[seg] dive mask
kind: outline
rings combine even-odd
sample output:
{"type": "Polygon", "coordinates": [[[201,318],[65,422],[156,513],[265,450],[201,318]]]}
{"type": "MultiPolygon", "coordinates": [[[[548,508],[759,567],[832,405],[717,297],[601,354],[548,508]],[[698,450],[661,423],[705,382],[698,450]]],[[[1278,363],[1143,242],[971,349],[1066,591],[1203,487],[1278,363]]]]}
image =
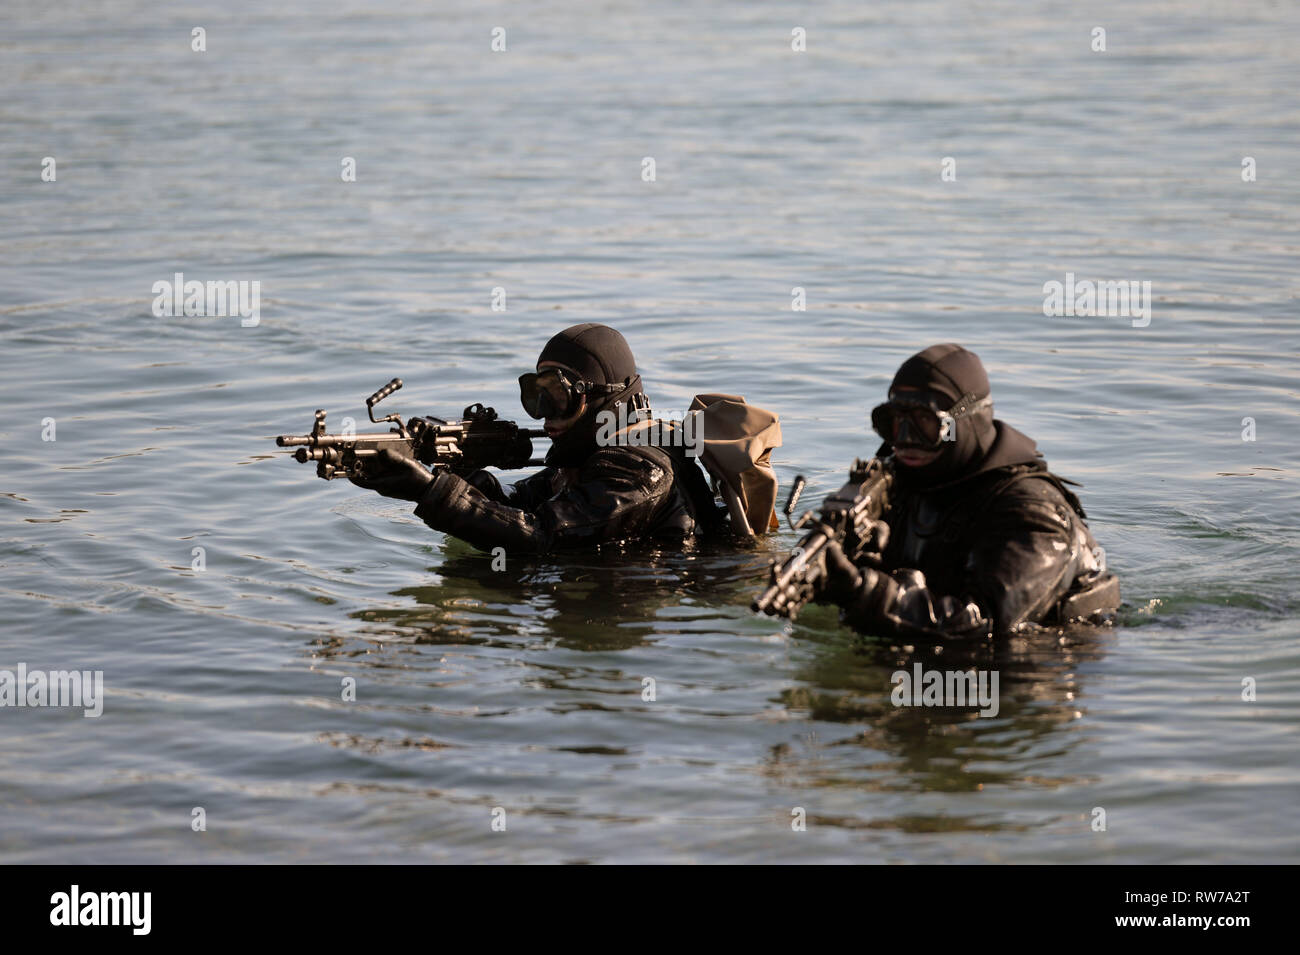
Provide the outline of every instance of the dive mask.
{"type": "Polygon", "coordinates": [[[927,450],[938,450],[944,442],[955,440],[955,422],[993,404],[991,397],[980,398],[967,392],[950,408],[942,411],[929,401],[917,400],[910,401],[895,395],[887,402],[875,407],[871,415],[872,425],[877,434],[892,445],[927,450]]]}
{"type": "Polygon", "coordinates": [[[521,402],[526,413],[534,419],[565,419],[575,413],[584,395],[604,395],[617,393],[626,389],[630,383],[611,384],[599,384],[579,379],[574,381],[561,368],[547,368],[539,372],[530,372],[519,376],[521,402]]]}

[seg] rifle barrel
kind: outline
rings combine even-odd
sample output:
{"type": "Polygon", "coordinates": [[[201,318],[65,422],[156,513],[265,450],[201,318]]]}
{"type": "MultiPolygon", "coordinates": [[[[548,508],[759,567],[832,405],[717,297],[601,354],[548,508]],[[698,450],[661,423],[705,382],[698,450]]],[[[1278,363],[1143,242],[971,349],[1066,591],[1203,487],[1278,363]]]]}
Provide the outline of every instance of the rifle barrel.
{"type": "Polygon", "coordinates": [[[315,435],[281,435],[276,438],[277,445],[281,447],[334,447],[350,445],[358,442],[404,440],[395,432],[385,432],[383,433],[364,433],[352,435],[335,435],[331,434],[315,435]]]}

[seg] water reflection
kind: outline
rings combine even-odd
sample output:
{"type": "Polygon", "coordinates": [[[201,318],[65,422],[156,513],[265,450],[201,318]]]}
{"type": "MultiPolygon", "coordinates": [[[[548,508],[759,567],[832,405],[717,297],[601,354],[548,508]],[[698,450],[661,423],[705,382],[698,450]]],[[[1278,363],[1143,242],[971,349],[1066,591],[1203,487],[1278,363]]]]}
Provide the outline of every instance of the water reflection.
{"type": "MultiPolygon", "coordinates": [[[[813,733],[794,743],[772,746],[765,759],[763,773],[789,782],[796,778],[819,786],[860,788],[875,791],[977,792],[990,785],[1055,787],[1078,781],[1078,777],[1052,776],[1044,761],[1067,753],[1081,742],[1087,665],[1101,659],[1114,633],[1110,628],[1043,629],[1001,641],[948,642],[941,645],[901,646],[877,639],[827,640],[799,672],[800,685],[782,694],[787,706],[807,711],[814,723],[861,725],[861,731],[824,743],[813,733]],[[892,698],[897,670],[913,674],[918,663],[924,671],[980,671],[998,674],[997,714],[981,718],[978,706],[896,706],[892,698]]],[[[986,828],[986,824],[945,815],[943,820],[907,815],[885,821],[887,825],[928,832],[932,828],[986,828]]],[[[838,822],[858,826],[860,818],[838,822]]]]}
{"type": "MultiPolygon", "coordinates": [[[[763,664],[738,658],[720,668],[746,685],[743,712],[693,711],[701,721],[724,715],[772,721],[774,709],[807,722],[807,730],[756,748],[758,774],[783,785],[858,789],[865,792],[979,792],[987,786],[1062,786],[1081,777],[1054,774],[1054,757],[1069,753],[1082,739],[1086,666],[1101,659],[1114,635],[1108,628],[1043,629],[1001,641],[967,641],[909,647],[855,635],[837,624],[833,608],[812,607],[787,631],[786,651],[763,664]],[[977,708],[894,706],[892,673],[919,665],[925,670],[997,672],[997,714],[980,718],[977,708]]],[[[500,647],[529,651],[526,686],[583,693],[584,701],[559,691],[549,708],[567,713],[572,707],[636,706],[605,695],[626,693],[629,674],[548,660],[544,652],[552,648],[589,652],[633,650],[681,632],[685,621],[702,621],[707,630],[734,633],[762,648],[781,625],[743,610],[762,580],[770,553],[764,544],[739,554],[734,547],[703,547],[685,554],[638,547],[511,564],[509,571],[493,571],[491,557],[451,542],[430,583],[392,592],[414,605],[368,609],[354,614],[385,641],[416,645],[500,647]]],[[[933,817],[895,813],[870,824],[920,828],[984,828],[995,823],[964,819],[949,812],[933,817]]],[[[687,677],[697,688],[727,690],[715,674],[687,677]]],[[[862,826],[863,814],[857,813],[825,823],[862,826]]],[[[690,669],[685,653],[662,668],[690,669]]],[[[314,648],[324,656],[346,651],[341,644],[314,648]]],[[[612,746],[607,755],[627,755],[626,747],[612,746]]]]}
{"type": "Polygon", "coordinates": [[[415,601],[415,606],[372,608],[352,615],[390,636],[406,636],[420,644],[511,646],[553,645],[573,650],[604,651],[627,649],[649,643],[664,632],[664,619],[697,613],[714,615],[709,607],[745,607],[770,558],[766,544],[703,543],[687,551],[660,549],[649,543],[603,547],[597,552],[529,560],[509,559],[505,570],[493,570],[493,557],[450,541],[444,561],[428,570],[437,577],[432,583],[395,590],[392,596],[415,601]]]}

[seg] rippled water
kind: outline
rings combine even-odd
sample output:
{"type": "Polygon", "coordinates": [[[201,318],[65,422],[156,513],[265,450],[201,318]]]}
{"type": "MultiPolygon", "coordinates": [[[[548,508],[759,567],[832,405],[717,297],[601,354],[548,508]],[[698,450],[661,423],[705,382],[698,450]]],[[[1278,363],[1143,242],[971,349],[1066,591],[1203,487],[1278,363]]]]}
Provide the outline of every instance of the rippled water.
{"type": "Polygon", "coordinates": [[[65,709],[0,709],[0,860],[33,861],[1295,861],[1298,805],[1297,390],[1297,10],[1292,4],[832,3],[795,16],[781,3],[414,6],[382,0],[349,12],[343,4],[22,4],[0,10],[0,320],[5,407],[0,668],[103,669],[108,698],[99,720],[65,709]],[[407,381],[392,409],[448,415],[479,399],[516,416],[515,379],[554,330],[589,319],[623,329],[659,406],[682,408],[696,391],[736,391],[784,416],[779,477],[810,476],[810,500],[838,485],[851,458],[873,450],[866,414],[905,355],[934,341],[961,340],[989,364],[1000,416],[1036,437],[1058,471],[1080,481],[1094,530],[1123,579],[1127,607],[1114,631],[1022,639],[980,658],[859,642],[820,607],[785,628],[746,609],[768,558],[794,541],[789,530],[750,551],[611,552],[490,569],[490,558],[429,530],[400,505],[274,456],[270,435],[308,429],[314,408],[360,417],[363,397],[396,374],[407,381]],[[891,706],[889,673],[917,662],[998,668],[1003,698],[997,718],[891,706]],[[1041,285],[1065,275],[1153,283],[1153,320],[1043,317],[1041,285]],[[151,285],[179,270],[188,278],[261,281],[262,319],[153,317],[151,285]],[[807,28],[808,53],[790,52],[792,27],[807,28]],[[490,52],[492,27],[507,28],[507,52],[490,52]],[[1092,27],[1107,28],[1107,52],[1090,51],[1092,27]],[[208,52],[190,51],[192,27],[206,28],[208,52]],[[356,158],[357,182],[340,181],[342,157],[356,158]],[[43,157],[56,157],[57,182],[40,181],[43,157]],[[794,286],[807,289],[808,311],[790,311],[794,286]],[[956,159],[957,181],[940,181],[942,157],[956,159]],[[1107,809],[1108,831],[1091,831],[1093,807],[1107,809]],[[508,293],[506,313],[488,308],[495,286],[508,293]],[[1256,159],[1258,181],[1242,182],[1242,157],[1256,159]],[[806,810],[807,832],[791,832],[792,808],[806,810]]]}

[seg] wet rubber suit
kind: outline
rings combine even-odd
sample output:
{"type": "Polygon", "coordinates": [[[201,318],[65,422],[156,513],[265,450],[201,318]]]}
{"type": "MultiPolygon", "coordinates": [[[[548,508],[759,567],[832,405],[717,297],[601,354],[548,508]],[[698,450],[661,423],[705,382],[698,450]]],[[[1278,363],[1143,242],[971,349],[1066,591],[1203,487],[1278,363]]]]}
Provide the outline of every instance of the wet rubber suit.
{"type": "MultiPolygon", "coordinates": [[[[1077,498],[1048,468],[1032,439],[994,418],[990,401],[986,407],[954,423],[954,439],[943,441],[940,456],[920,467],[895,466],[895,483],[884,520],[888,528],[884,549],[855,567],[837,546],[827,550],[828,582],[820,601],[840,604],[844,622],[864,632],[897,636],[970,636],[1011,633],[1027,625],[1102,618],[1119,606],[1119,580],[1105,570],[1104,556],[1088,528],[1077,498]]],[[[977,356],[958,345],[944,344],[925,349],[903,364],[892,382],[889,394],[926,394],[937,408],[954,408],[963,396],[989,397],[989,378],[977,356]]],[[[895,449],[887,441],[877,454],[883,458],[895,449]]]]}
{"type": "Polygon", "coordinates": [[[607,326],[591,323],[571,327],[550,338],[537,363],[554,363],[576,379],[598,385],[621,385],[613,394],[586,397],[586,412],[564,433],[554,438],[543,470],[506,488],[488,471],[474,471],[462,477],[443,470],[433,475],[414,462],[386,459],[386,468],[361,484],[386,495],[417,501],[415,513],[433,529],[456,536],[483,550],[504,547],[508,553],[541,554],[561,549],[651,537],[680,542],[714,527],[721,520],[701,468],[678,447],[597,445],[597,415],[601,410],[617,413],[619,404],[628,404],[627,420],[634,420],[633,406],[647,407],[631,350],[621,334],[607,326]]]}

